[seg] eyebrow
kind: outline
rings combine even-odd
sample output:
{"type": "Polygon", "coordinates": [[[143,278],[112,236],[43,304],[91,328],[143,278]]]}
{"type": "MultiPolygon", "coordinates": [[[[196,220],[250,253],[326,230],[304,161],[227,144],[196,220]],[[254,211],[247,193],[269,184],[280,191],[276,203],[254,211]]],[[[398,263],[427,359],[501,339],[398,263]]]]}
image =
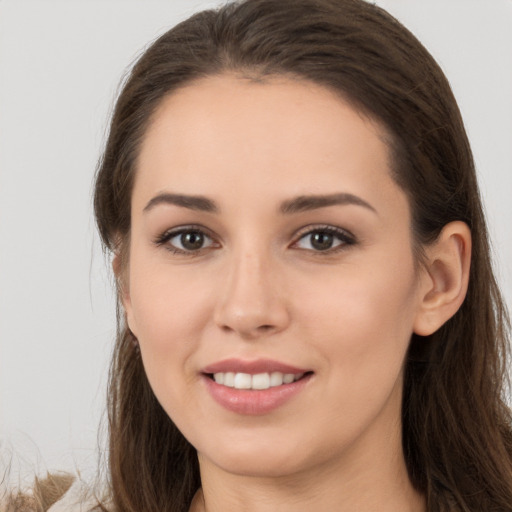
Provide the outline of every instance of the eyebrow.
{"type": "MultiPolygon", "coordinates": [[[[302,195],[283,202],[279,209],[281,213],[287,215],[337,205],[354,205],[364,207],[376,213],[376,209],[363,199],[355,195],[348,193],[337,193],[326,195],[302,195]]],[[[214,201],[204,196],[200,196],[171,193],[161,193],[151,199],[142,211],[146,212],[161,204],[169,204],[197,211],[201,211],[211,213],[217,213],[221,210],[214,201]]]]}
{"type": "Polygon", "coordinates": [[[170,193],[161,193],[151,199],[144,208],[143,211],[147,212],[156,206],[162,204],[167,204],[174,205],[193,210],[213,213],[217,213],[219,209],[215,202],[203,196],[198,196],[170,193]]]}
{"type": "Polygon", "coordinates": [[[336,194],[322,195],[314,195],[300,196],[286,201],[281,204],[280,211],[284,214],[291,214],[337,205],[352,205],[361,206],[370,210],[377,214],[377,210],[367,202],[358,196],[348,193],[334,193],[336,194]]]}

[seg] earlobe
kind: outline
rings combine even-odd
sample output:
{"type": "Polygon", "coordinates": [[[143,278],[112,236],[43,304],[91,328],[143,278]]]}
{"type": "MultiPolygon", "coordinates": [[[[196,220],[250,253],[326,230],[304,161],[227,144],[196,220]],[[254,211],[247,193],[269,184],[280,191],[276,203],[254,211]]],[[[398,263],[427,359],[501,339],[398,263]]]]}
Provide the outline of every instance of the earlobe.
{"type": "Polygon", "coordinates": [[[468,225],[461,221],[455,221],[446,225],[435,242],[426,248],[426,261],[423,269],[424,275],[420,298],[420,303],[414,326],[414,333],[423,336],[428,336],[438,329],[457,312],[464,300],[468,287],[471,253],[471,235],[468,225]]]}
{"type": "Polygon", "coordinates": [[[117,252],[113,255],[112,262],[112,269],[114,273],[116,280],[119,280],[121,272],[121,255],[117,252]]]}

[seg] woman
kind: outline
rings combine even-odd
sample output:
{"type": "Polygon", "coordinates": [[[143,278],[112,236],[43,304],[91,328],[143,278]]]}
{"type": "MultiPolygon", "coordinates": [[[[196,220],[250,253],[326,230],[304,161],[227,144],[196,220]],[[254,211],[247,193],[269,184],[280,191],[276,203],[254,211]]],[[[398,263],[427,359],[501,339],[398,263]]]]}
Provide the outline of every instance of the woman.
{"type": "Polygon", "coordinates": [[[118,101],[96,185],[95,205],[100,233],[113,254],[121,301],[120,328],[111,381],[110,447],[113,500],[119,510],[186,510],[194,495],[191,510],[246,509],[401,510],[511,510],[512,499],[510,415],[501,398],[506,348],[506,315],[490,268],[486,232],[467,138],[451,90],[435,62],[413,36],[383,11],[362,1],[284,1],[252,0],[197,14],[157,40],[135,66],[118,101]]]}
{"type": "Polygon", "coordinates": [[[95,208],[99,230],[107,249],[111,251],[120,299],[119,330],[111,375],[109,401],[111,502],[102,508],[122,511],[283,510],[512,510],[512,447],[510,414],[503,400],[507,347],[507,315],[491,270],[487,237],[471,154],[462,121],[448,83],[430,55],[411,34],[381,9],[359,0],[250,0],[193,16],[158,39],[137,62],[118,99],[96,183],[95,208]]]}

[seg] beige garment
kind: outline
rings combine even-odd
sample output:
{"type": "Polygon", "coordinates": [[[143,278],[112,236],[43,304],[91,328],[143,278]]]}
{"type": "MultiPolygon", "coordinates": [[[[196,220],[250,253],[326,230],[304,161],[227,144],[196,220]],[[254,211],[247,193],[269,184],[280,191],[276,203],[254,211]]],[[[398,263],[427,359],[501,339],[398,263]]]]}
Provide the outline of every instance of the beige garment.
{"type": "MultiPolygon", "coordinates": [[[[97,510],[95,507],[99,504],[91,491],[91,487],[82,481],[79,477],[75,477],[74,482],[62,497],[47,510],[47,512],[92,512],[97,510]]],[[[33,496],[31,490],[17,498],[17,492],[7,489],[0,485],[0,512],[34,512],[39,509],[33,496]],[[8,497],[13,494],[16,499],[13,500],[8,497]]]]}
{"type": "Polygon", "coordinates": [[[87,512],[93,509],[97,504],[97,500],[88,492],[88,488],[78,477],[69,489],[60,500],[59,500],[49,508],[47,512],[87,512]]]}

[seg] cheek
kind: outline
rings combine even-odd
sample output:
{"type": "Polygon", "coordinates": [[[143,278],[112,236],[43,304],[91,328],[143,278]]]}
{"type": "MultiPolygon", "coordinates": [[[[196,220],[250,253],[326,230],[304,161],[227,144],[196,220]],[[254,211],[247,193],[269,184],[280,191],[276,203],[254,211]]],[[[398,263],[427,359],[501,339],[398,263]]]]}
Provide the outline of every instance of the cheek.
{"type": "Polygon", "coordinates": [[[343,375],[343,379],[351,385],[367,387],[367,382],[379,387],[387,378],[390,382],[399,375],[413,329],[417,299],[417,286],[412,259],[395,257],[388,260],[384,258],[374,264],[358,268],[354,267],[342,268],[337,274],[333,272],[327,281],[328,286],[315,288],[305,283],[310,292],[302,303],[299,315],[311,331],[308,337],[317,341],[327,363],[332,366],[337,364],[342,370],[331,373],[336,376],[343,375]]]}
{"type": "Polygon", "coordinates": [[[128,315],[130,327],[138,339],[145,369],[152,388],[162,404],[172,403],[168,395],[175,393],[186,393],[186,386],[196,374],[193,370],[191,359],[201,342],[201,332],[209,318],[208,305],[212,302],[208,292],[209,286],[201,285],[190,278],[190,273],[174,269],[164,264],[140,265],[136,257],[132,259],[130,275],[130,310],[128,315]]]}
{"type": "Polygon", "coordinates": [[[384,272],[370,271],[361,274],[353,269],[337,279],[331,279],[327,292],[310,295],[302,306],[301,315],[308,330],[306,337],[313,341],[321,359],[320,368],[325,369],[321,377],[325,388],[317,415],[320,421],[326,425],[324,435],[335,443],[340,443],[340,432],[344,432],[341,445],[347,445],[369,426],[381,418],[391,426],[397,423],[401,402],[402,378],[403,363],[412,331],[415,282],[413,272],[406,269],[397,277],[384,272]]]}
{"type": "Polygon", "coordinates": [[[142,343],[146,342],[161,350],[171,349],[185,331],[189,333],[199,329],[206,320],[204,310],[204,304],[210,300],[210,283],[200,282],[198,276],[186,266],[171,265],[164,255],[160,254],[156,256],[143,248],[133,247],[130,265],[130,309],[129,316],[133,325],[132,329],[142,343]]]}

